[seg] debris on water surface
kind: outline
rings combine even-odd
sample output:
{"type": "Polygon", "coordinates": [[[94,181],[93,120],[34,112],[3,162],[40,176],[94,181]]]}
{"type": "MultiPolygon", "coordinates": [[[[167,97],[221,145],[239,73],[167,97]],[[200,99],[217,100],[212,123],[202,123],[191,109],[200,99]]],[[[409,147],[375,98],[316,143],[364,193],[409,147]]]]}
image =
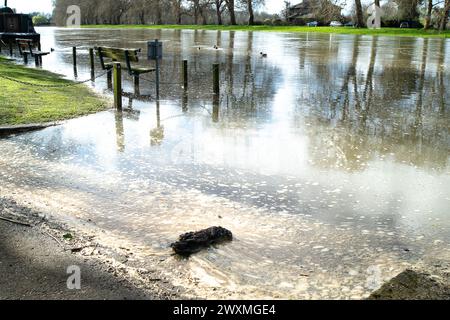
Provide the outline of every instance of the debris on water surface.
{"type": "Polygon", "coordinates": [[[209,246],[233,240],[232,232],[224,228],[220,227],[213,227],[196,232],[191,232],[181,235],[178,242],[171,244],[171,246],[175,253],[181,256],[189,257],[191,255],[209,247],[209,246]]]}

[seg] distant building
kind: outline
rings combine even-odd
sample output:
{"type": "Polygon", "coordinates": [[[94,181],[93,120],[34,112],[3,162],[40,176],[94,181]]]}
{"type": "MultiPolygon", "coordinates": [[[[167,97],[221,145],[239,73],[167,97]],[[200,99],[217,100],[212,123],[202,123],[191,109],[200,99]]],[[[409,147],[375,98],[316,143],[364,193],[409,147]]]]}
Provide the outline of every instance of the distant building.
{"type": "Polygon", "coordinates": [[[328,0],[303,0],[302,2],[292,6],[288,8],[287,17],[288,23],[302,25],[313,21],[317,21],[321,23],[326,24],[333,20],[339,20],[341,16],[342,8],[334,4],[328,0]]]}

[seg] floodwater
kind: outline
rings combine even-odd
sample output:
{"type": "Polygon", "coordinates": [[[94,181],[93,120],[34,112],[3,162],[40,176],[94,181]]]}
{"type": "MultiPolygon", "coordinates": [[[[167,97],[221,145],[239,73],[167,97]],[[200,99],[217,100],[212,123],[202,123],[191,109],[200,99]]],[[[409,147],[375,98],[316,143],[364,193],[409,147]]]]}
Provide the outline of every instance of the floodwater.
{"type": "MultiPolygon", "coordinates": [[[[423,260],[450,259],[450,40],[310,34],[156,30],[71,30],[42,28],[43,49],[55,48],[55,52],[44,60],[44,68],[74,77],[71,46],[79,47],[77,80],[90,78],[87,48],[95,46],[143,48],[141,65],[154,65],[145,59],[147,40],[160,39],[164,42],[164,58],[161,64],[161,100],[134,98],[124,98],[125,112],[108,111],[69,121],[61,126],[0,140],[0,190],[2,194],[69,222],[100,228],[111,241],[123,241],[133,246],[140,260],[169,252],[169,245],[182,233],[216,225],[230,229],[236,237],[233,243],[213,248],[186,261],[169,257],[159,265],[175,283],[193,290],[191,294],[205,297],[264,298],[319,298],[356,299],[364,297],[402,269],[423,260]],[[212,63],[221,63],[221,95],[217,100],[212,93],[212,63]],[[181,85],[181,62],[184,58],[189,61],[189,88],[185,91],[181,85]]],[[[141,82],[141,95],[155,96],[154,75],[146,75],[141,82]]],[[[104,77],[88,84],[101,94],[111,96],[104,77]]],[[[125,72],[124,90],[132,95],[132,81],[125,72]]]]}

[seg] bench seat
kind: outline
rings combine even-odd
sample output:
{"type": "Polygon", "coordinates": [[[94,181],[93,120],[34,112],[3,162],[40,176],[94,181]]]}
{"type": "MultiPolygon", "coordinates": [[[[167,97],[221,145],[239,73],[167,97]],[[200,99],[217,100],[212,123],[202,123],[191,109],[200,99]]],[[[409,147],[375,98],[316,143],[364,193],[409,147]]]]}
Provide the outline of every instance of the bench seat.
{"type": "Polygon", "coordinates": [[[24,56],[24,62],[28,64],[28,56],[34,57],[35,59],[36,66],[38,66],[42,64],[42,57],[50,54],[50,52],[46,52],[40,51],[40,47],[39,43],[37,46],[37,50],[34,50],[36,46],[36,45],[33,40],[27,39],[22,39],[18,38],[17,37],[16,42],[18,46],[20,55],[24,56]]]}
{"type": "Polygon", "coordinates": [[[30,53],[34,56],[45,56],[50,54],[50,52],[34,51],[30,53]]]}
{"type": "MultiPolygon", "coordinates": [[[[130,74],[134,75],[138,75],[143,74],[154,72],[156,71],[156,68],[152,68],[136,67],[132,67],[130,71],[130,74]]],[[[113,67],[113,63],[104,63],[105,68],[108,69],[112,69],[113,67]]]]}

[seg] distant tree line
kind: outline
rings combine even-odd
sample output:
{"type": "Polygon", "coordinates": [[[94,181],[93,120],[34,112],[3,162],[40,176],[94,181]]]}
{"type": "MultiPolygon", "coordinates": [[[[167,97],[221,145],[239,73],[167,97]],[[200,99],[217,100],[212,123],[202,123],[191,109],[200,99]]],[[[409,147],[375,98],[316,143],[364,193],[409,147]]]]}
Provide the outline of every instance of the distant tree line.
{"type": "Polygon", "coordinates": [[[64,25],[67,17],[66,11],[68,6],[73,5],[77,5],[81,8],[82,18],[82,24],[154,24],[158,25],[163,24],[216,24],[220,25],[225,24],[235,25],[239,23],[246,23],[250,25],[255,25],[257,16],[262,19],[270,15],[259,14],[255,12],[264,4],[265,0],[54,0],[54,20],[57,25],[64,25]]]}
{"type": "MultiPolygon", "coordinates": [[[[374,3],[383,9],[385,20],[409,21],[424,22],[424,28],[428,29],[433,27],[437,29],[444,30],[446,29],[449,21],[450,7],[450,0],[375,0],[374,3]]],[[[365,11],[361,0],[350,0],[355,2],[354,7],[354,12],[356,25],[362,27],[365,25],[365,11]]]]}
{"type": "MultiPolygon", "coordinates": [[[[82,18],[82,24],[153,24],[157,25],[166,24],[215,24],[220,25],[227,24],[231,25],[242,24],[253,25],[276,21],[283,23],[288,19],[290,7],[301,0],[285,1],[285,9],[280,14],[275,16],[263,13],[258,10],[264,5],[265,0],[53,0],[54,4],[53,20],[58,25],[64,25],[67,17],[66,8],[71,5],[77,5],[81,8],[82,18]]],[[[317,4],[318,12],[314,12],[317,16],[324,15],[330,16],[336,6],[345,7],[348,3],[353,4],[353,11],[352,15],[356,26],[361,27],[366,26],[368,5],[375,4],[383,8],[385,25],[390,26],[393,21],[410,21],[423,22],[425,29],[434,28],[445,30],[449,21],[450,5],[450,0],[374,0],[369,2],[362,0],[308,0],[317,4]]]]}
{"type": "Polygon", "coordinates": [[[52,15],[47,13],[34,12],[29,14],[32,18],[33,24],[36,26],[41,26],[50,25],[52,21],[52,15]]]}

